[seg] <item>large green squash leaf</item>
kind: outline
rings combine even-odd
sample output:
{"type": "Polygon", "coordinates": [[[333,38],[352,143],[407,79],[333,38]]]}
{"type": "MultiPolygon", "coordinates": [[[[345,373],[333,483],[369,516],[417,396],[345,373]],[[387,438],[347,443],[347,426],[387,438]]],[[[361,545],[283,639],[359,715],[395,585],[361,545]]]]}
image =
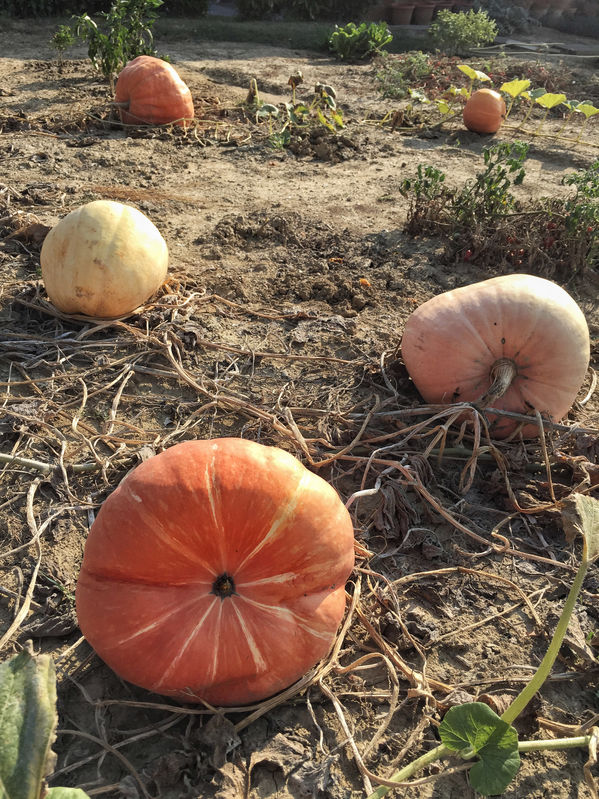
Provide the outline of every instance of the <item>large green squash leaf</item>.
{"type": "Polygon", "coordinates": [[[0,798],[5,799],[38,799],[43,778],[47,774],[51,752],[50,746],[53,739],[56,722],[56,686],[54,664],[49,656],[33,657],[28,651],[24,651],[0,665],[0,798]]]}
{"type": "MultiPolygon", "coordinates": [[[[8,661],[0,664],[0,799],[39,799],[45,776],[52,771],[55,757],[51,749],[57,723],[56,704],[56,682],[54,664],[48,655],[34,656],[25,650],[8,661]]],[[[85,799],[86,794],[79,789],[53,788],[46,794],[52,799],[85,799]]]]}

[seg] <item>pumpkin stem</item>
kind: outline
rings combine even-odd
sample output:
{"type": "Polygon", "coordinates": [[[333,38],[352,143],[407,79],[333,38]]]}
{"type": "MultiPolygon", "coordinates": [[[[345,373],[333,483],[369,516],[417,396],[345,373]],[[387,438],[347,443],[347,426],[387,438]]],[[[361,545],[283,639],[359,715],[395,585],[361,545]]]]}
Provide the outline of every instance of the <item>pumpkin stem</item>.
{"type": "Polygon", "coordinates": [[[213,584],[211,593],[214,594],[222,600],[235,594],[236,595],[235,584],[232,576],[225,572],[217,577],[213,584]]]}
{"type": "Polygon", "coordinates": [[[490,371],[491,385],[487,391],[475,404],[482,408],[487,407],[505,394],[518,372],[515,362],[509,358],[501,358],[495,361],[490,371]]]}

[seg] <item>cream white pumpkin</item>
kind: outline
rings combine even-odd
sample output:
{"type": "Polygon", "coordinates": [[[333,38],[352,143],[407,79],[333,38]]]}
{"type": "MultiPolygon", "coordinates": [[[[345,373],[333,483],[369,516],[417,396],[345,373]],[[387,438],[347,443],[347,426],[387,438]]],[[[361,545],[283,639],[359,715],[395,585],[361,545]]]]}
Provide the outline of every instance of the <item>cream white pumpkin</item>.
{"type": "Polygon", "coordinates": [[[43,280],[48,296],[57,309],[65,313],[110,318],[126,315],[142,304],[157,291],[166,278],[168,265],[168,250],[165,240],[154,224],[140,211],[132,207],[115,201],[97,200],[75,209],[57,223],[49,232],[42,247],[40,259],[43,280]]]}

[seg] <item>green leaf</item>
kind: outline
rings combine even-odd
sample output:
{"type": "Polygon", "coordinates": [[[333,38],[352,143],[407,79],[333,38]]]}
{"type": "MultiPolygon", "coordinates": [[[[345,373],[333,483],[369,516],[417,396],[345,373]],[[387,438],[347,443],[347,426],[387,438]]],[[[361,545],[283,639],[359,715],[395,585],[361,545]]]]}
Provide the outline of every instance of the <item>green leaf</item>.
{"type": "Polygon", "coordinates": [[[408,93],[409,97],[415,101],[424,104],[426,104],[430,102],[429,98],[425,95],[423,91],[418,89],[413,89],[409,88],[408,93]]]}
{"type": "Polygon", "coordinates": [[[440,113],[445,115],[451,111],[451,107],[444,101],[442,100],[437,102],[437,107],[440,113]]]}
{"type": "Polygon", "coordinates": [[[531,80],[514,80],[505,83],[500,87],[500,91],[507,93],[510,97],[514,98],[518,96],[523,92],[529,88],[531,84],[531,80]]]}
{"type": "Polygon", "coordinates": [[[485,73],[481,71],[474,69],[468,65],[462,64],[464,65],[458,65],[458,69],[460,70],[472,80],[477,79],[484,82],[491,80],[489,76],[485,73]]]}
{"type": "Polygon", "coordinates": [[[342,117],[341,112],[337,111],[333,111],[335,112],[331,112],[331,117],[339,129],[340,128],[344,128],[343,118],[342,117]]]}
{"type": "Polygon", "coordinates": [[[599,500],[584,494],[576,493],[565,500],[561,509],[563,527],[568,541],[572,541],[578,533],[584,539],[583,559],[589,562],[595,561],[599,556],[599,500]]]}
{"type": "Polygon", "coordinates": [[[264,103],[259,109],[256,114],[256,118],[260,118],[279,117],[279,110],[276,106],[272,104],[264,103]]]}
{"type": "Polygon", "coordinates": [[[88,795],[83,791],[81,789],[75,788],[55,787],[48,790],[45,799],[89,799],[88,795]]]}
{"type": "Polygon", "coordinates": [[[536,103],[545,108],[550,109],[564,102],[567,98],[565,94],[561,94],[549,93],[547,92],[534,99],[536,103]]]}
{"type": "Polygon", "coordinates": [[[531,91],[526,91],[522,92],[522,97],[528,100],[536,100],[540,97],[547,93],[544,88],[538,88],[531,91]]]}
{"type": "Polygon", "coordinates": [[[599,109],[588,103],[581,102],[576,106],[575,111],[584,114],[586,118],[588,118],[598,113],[599,113],[599,109]]]}
{"type": "Polygon", "coordinates": [[[517,732],[513,727],[505,722],[486,704],[474,702],[453,707],[448,711],[439,727],[439,733],[443,744],[453,751],[459,752],[463,757],[468,758],[478,755],[478,759],[469,772],[469,778],[472,788],[484,796],[494,795],[503,793],[519,769],[520,762],[517,732]]]}
{"type": "Polygon", "coordinates": [[[315,92],[319,86],[322,94],[326,94],[332,98],[336,98],[337,94],[335,89],[331,85],[325,84],[316,84],[315,92]]]}
{"type": "Polygon", "coordinates": [[[336,132],[335,131],[334,125],[327,119],[319,108],[317,110],[317,117],[320,123],[325,127],[332,132],[336,132]]]}
{"type": "Polygon", "coordinates": [[[51,769],[52,754],[50,749],[56,724],[56,687],[54,665],[50,656],[42,655],[35,658],[26,650],[0,665],[0,785],[3,799],[38,799],[43,779],[51,769]]]}

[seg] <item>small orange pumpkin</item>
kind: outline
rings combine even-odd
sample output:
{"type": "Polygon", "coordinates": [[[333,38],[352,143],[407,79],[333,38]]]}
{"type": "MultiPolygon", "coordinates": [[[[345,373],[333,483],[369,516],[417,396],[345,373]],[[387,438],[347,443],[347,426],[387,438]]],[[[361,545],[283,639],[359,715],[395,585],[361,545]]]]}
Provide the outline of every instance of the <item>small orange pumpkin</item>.
{"type": "MultiPolygon", "coordinates": [[[[401,344],[401,351],[406,368],[423,398],[429,403],[475,402],[488,395],[492,385],[503,389],[503,395],[494,397],[492,407],[525,415],[535,408],[557,422],[568,412],[585,378],[590,356],[590,336],[585,316],[573,298],[557,284],[543,278],[524,274],[513,274],[493,278],[437,295],[417,308],[407,320],[401,344]]],[[[515,430],[519,422],[509,418],[489,414],[490,430],[494,438],[504,438],[515,430]]],[[[523,437],[535,437],[539,433],[537,424],[527,424],[522,431],[523,437]]]]}
{"type": "Polygon", "coordinates": [[[77,611],[81,630],[98,654],[119,676],[145,688],[187,702],[206,701],[215,705],[242,705],[261,700],[289,686],[328,653],[345,610],[345,583],[354,565],[354,537],[350,515],[333,488],[284,450],[236,438],[182,442],[138,465],[104,502],[90,531],[76,591],[77,611]]]}
{"type": "Polygon", "coordinates": [[[158,125],[172,123],[186,127],[194,116],[193,100],[189,89],[172,66],[161,59],[145,55],[141,55],[129,62],[120,73],[117,79],[115,97],[122,122],[128,124],[153,124],[158,125]]]}
{"type": "Polygon", "coordinates": [[[505,117],[506,111],[505,103],[502,97],[498,92],[486,88],[482,88],[472,93],[468,99],[463,111],[463,120],[466,127],[471,131],[483,134],[497,133],[505,117]]]}

